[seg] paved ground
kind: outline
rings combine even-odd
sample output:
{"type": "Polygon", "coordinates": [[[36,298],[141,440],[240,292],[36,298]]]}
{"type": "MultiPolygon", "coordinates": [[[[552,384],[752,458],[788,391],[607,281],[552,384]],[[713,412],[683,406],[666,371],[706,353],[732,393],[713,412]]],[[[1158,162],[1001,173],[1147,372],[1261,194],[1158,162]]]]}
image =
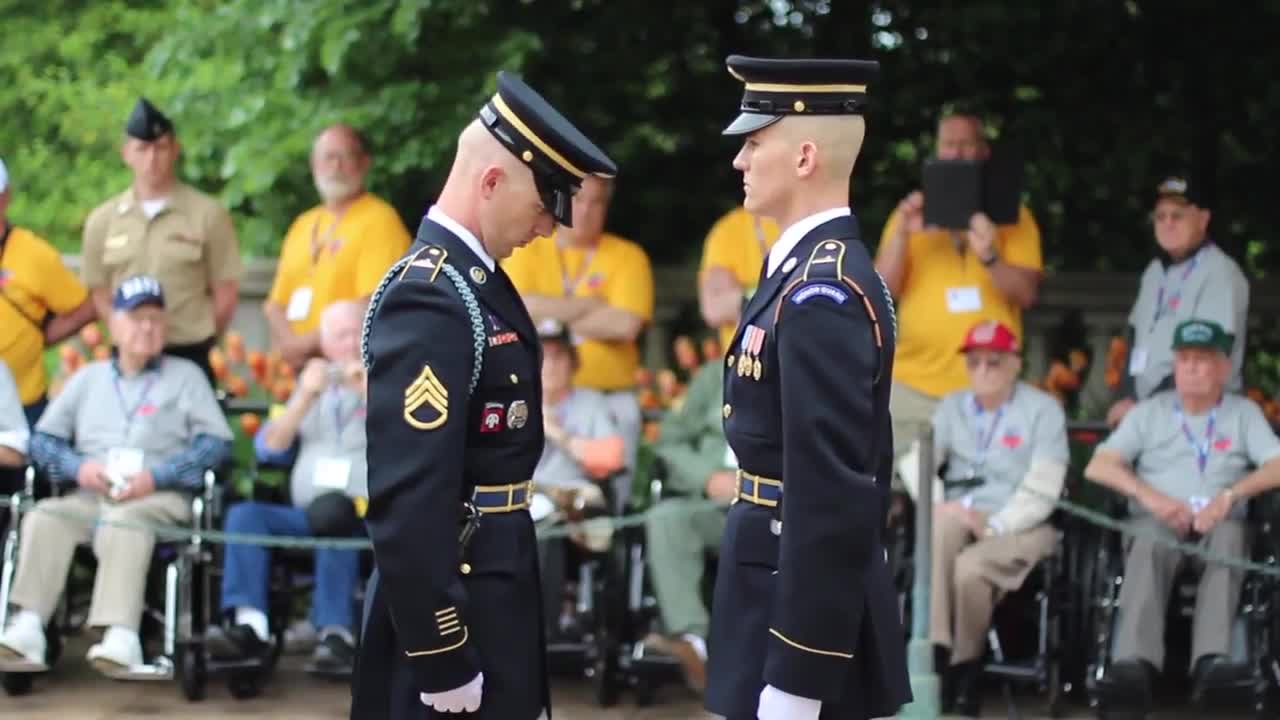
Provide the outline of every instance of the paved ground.
{"type": "MultiPolygon", "coordinates": [[[[200,703],[187,703],[173,682],[145,683],[112,682],[95,675],[82,660],[85,649],[75,640],[57,671],[39,679],[32,694],[20,698],[0,697],[0,718],[7,720],[119,720],[162,717],[178,719],[235,718],[242,720],[332,720],[347,718],[349,695],[345,685],[314,680],[300,671],[297,658],[288,658],[261,697],[243,702],[231,698],[223,682],[211,681],[208,699],[200,703]]],[[[714,716],[702,712],[696,700],[684,689],[672,685],[661,688],[654,706],[638,709],[629,695],[614,709],[602,710],[594,704],[588,683],[572,678],[560,678],[553,686],[557,720],[713,720],[714,716]]],[[[1022,720],[1041,720],[1044,707],[1035,697],[1027,697],[1021,704],[1022,720]]],[[[1150,720],[1191,720],[1206,717],[1204,712],[1170,710],[1152,715],[1150,720]]],[[[996,694],[988,700],[985,718],[1008,718],[1002,699],[996,694]]],[[[1244,720],[1252,714],[1213,712],[1214,720],[1244,720]]],[[[1068,718],[1091,718],[1086,708],[1073,708],[1068,718]]]]}

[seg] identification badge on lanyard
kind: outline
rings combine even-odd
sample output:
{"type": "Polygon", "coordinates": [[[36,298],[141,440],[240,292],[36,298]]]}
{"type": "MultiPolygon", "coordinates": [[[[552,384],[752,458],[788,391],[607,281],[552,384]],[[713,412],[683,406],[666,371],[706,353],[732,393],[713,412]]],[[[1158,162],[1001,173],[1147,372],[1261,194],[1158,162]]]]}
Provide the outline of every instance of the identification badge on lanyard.
{"type": "Polygon", "coordinates": [[[1131,376],[1136,376],[1140,375],[1145,371],[1148,361],[1148,350],[1144,347],[1133,347],[1130,357],[1128,371],[1131,376]]]}
{"type": "Polygon", "coordinates": [[[350,478],[352,463],[350,459],[338,457],[322,457],[317,459],[313,476],[313,484],[318,488],[345,492],[350,478]]]}
{"type": "Polygon", "coordinates": [[[106,462],[108,472],[128,478],[144,470],[145,454],[142,450],[135,448],[112,448],[108,450],[106,462]]]}

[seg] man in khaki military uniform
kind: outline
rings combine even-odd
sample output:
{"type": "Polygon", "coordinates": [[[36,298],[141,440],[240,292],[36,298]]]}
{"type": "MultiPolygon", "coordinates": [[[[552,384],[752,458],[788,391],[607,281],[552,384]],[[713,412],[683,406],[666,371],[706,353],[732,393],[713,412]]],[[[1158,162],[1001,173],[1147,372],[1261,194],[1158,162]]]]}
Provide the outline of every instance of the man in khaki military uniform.
{"type": "Polygon", "coordinates": [[[92,210],[84,226],[81,273],[101,318],[110,316],[112,293],[124,278],[137,274],[148,274],[158,279],[164,288],[171,327],[166,353],[194,361],[213,382],[207,353],[230,322],[236,308],[240,267],[238,242],[229,212],[217,200],[176,179],[174,168],[180,149],[172,122],[144,98],[139,100],[128,120],[122,157],[135,176],[131,187],[92,210]]]}
{"type": "MultiPolygon", "coordinates": [[[[1018,339],[1005,324],[989,319],[970,328],[962,347],[970,387],[944,396],[933,416],[935,463],[946,466],[933,495],[935,499],[930,616],[930,632],[944,676],[943,711],[969,717],[980,716],[980,680],[987,633],[996,601],[1005,593],[1018,589],[1036,564],[1053,550],[1057,533],[1047,521],[1054,507],[1048,499],[1061,493],[1069,458],[1064,412],[1056,400],[1040,390],[1017,380],[1021,367],[1018,339]]],[[[913,498],[918,486],[918,441],[898,467],[913,498]]]]}

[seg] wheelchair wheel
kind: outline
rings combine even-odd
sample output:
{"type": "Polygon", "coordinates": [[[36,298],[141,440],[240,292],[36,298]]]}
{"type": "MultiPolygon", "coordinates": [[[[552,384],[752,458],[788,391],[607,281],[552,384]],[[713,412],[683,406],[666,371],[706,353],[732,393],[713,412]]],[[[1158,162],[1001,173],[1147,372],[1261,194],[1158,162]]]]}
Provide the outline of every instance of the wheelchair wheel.
{"type": "Polygon", "coordinates": [[[1059,660],[1051,658],[1047,671],[1047,702],[1046,713],[1049,718],[1059,718],[1064,716],[1064,685],[1061,675],[1061,665],[1059,660]]]}
{"type": "Polygon", "coordinates": [[[263,686],[263,674],[256,670],[243,670],[234,672],[230,676],[228,682],[228,688],[231,695],[238,700],[244,700],[251,699],[259,695],[263,686]]]}
{"type": "Polygon", "coordinates": [[[176,666],[180,685],[184,696],[188,701],[195,702],[203,700],[206,696],[207,684],[207,671],[203,654],[203,648],[197,645],[180,645],[177,651],[178,656],[176,666]]]}
{"type": "Polygon", "coordinates": [[[23,696],[31,692],[33,685],[35,673],[5,673],[0,680],[6,695],[13,697],[23,696]]]}

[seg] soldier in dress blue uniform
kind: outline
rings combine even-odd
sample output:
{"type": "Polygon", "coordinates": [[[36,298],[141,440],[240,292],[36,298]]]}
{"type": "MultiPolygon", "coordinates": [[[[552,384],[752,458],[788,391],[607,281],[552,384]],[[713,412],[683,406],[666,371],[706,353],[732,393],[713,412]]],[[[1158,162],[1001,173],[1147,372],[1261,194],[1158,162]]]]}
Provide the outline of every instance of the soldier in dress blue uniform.
{"type": "Polygon", "coordinates": [[[735,339],[727,350],[723,413],[726,436],[739,464],[739,496],[728,513],[713,604],[706,708],[734,720],[856,720],[893,715],[911,699],[899,609],[882,542],[893,457],[888,408],[896,328],[891,300],[869,257],[848,204],[850,176],[863,141],[867,86],[879,70],[876,62],[851,60],[780,60],[730,56],[728,71],[746,85],[740,115],[724,132],[744,139],[733,164],[743,175],[746,211],[775,219],[785,229],[767,256],[758,289],[744,309],[735,339]]]}
{"type": "Polygon", "coordinates": [[[436,718],[449,713],[492,720],[531,720],[550,713],[535,533],[528,510],[533,472],[544,445],[539,338],[519,296],[496,261],[559,224],[571,224],[571,197],[586,176],[614,176],[616,165],[565,118],[516,77],[499,72],[496,93],[460,137],[457,156],[442,193],[421,224],[411,250],[390,271],[373,296],[365,325],[365,361],[369,370],[367,446],[369,501],[366,520],[377,564],[366,598],[362,644],[354,679],[352,719],[436,718]]]}

